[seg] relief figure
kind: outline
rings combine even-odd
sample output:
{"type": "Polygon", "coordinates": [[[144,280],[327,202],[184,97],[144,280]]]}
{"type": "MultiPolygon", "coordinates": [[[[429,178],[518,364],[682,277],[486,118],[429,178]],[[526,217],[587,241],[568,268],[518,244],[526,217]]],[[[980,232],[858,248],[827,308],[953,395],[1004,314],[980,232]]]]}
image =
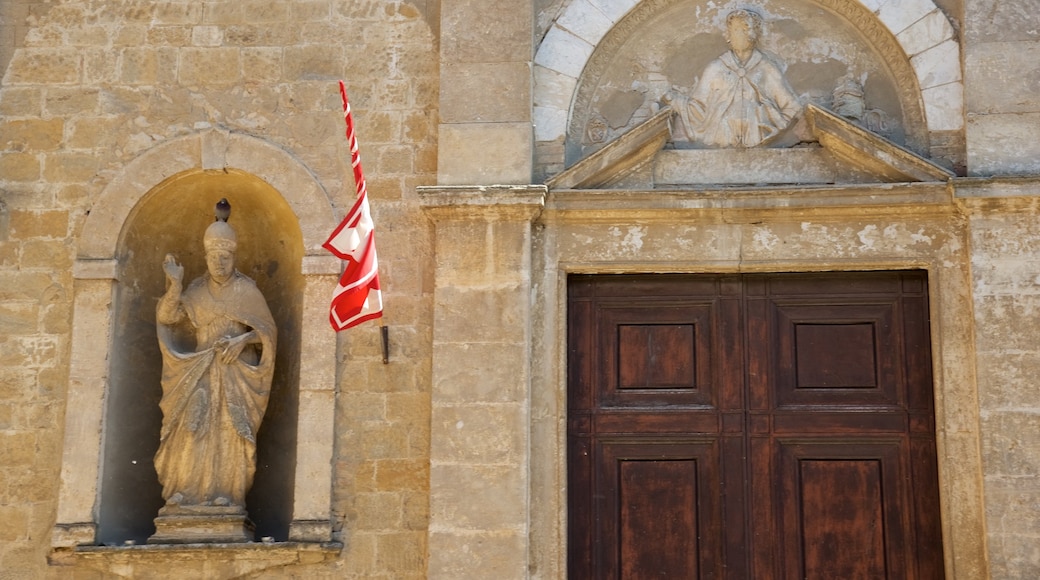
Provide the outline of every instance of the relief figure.
{"type": "Polygon", "coordinates": [[[201,507],[244,513],[245,497],[254,479],[256,459],[256,436],[267,406],[272,382],[276,344],[276,327],[267,303],[253,281],[235,269],[236,233],[226,221],[230,209],[225,199],[217,207],[218,217],[203,234],[207,273],[183,288],[184,269],[170,253],[162,263],[168,286],[157,307],[157,330],[163,362],[161,408],[163,415],[159,448],[154,460],[166,505],[160,515],[201,507]],[[194,336],[195,348],[186,348],[176,332],[186,323],[194,336]]]}
{"type": "Polygon", "coordinates": [[[746,148],[766,145],[794,123],[802,110],[802,104],[785,79],[781,66],[756,46],[762,32],[762,18],[755,11],[739,9],[728,14],[726,20],[726,39],[731,49],[708,64],[691,94],[687,95],[673,89],[662,96],[662,104],[673,107],[681,128],[690,141],[706,147],[735,148],[746,148]]]}

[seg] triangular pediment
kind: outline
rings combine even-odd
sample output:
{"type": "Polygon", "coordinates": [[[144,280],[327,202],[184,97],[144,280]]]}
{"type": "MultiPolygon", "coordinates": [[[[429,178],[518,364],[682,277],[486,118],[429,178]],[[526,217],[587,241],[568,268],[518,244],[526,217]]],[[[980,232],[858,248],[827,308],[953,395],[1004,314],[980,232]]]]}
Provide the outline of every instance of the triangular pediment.
{"type": "Polygon", "coordinates": [[[785,148],[715,149],[669,149],[671,109],[666,108],[545,182],[550,189],[606,189],[639,187],[662,189],[673,189],[691,186],[846,184],[920,182],[943,182],[954,176],[953,172],[824,108],[809,103],[804,110],[804,122],[813,139],[811,143],[785,148]]]}

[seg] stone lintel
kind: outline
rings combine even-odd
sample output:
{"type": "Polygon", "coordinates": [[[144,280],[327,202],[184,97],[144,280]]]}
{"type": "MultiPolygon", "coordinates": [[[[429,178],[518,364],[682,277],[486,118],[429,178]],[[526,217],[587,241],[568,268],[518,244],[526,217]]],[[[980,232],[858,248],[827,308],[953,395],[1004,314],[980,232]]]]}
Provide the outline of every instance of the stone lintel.
{"type": "Polygon", "coordinates": [[[421,207],[434,219],[469,219],[532,220],[539,214],[544,206],[548,188],[543,185],[467,185],[465,186],[421,186],[417,188],[421,207]]]}
{"type": "Polygon", "coordinates": [[[768,213],[783,212],[789,216],[791,212],[850,212],[884,213],[913,211],[944,212],[953,208],[952,197],[947,183],[925,183],[861,184],[841,186],[779,186],[715,188],[691,188],[680,190],[572,190],[552,191],[547,200],[542,219],[558,218],[569,213],[577,213],[589,218],[615,220],[621,217],[647,219],[657,218],[674,221],[678,212],[737,211],[768,213]]]}
{"type": "Polygon", "coordinates": [[[73,264],[73,278],[78,279],[118,280],[118,261],[114,259],[76,259],[73,264]]]}

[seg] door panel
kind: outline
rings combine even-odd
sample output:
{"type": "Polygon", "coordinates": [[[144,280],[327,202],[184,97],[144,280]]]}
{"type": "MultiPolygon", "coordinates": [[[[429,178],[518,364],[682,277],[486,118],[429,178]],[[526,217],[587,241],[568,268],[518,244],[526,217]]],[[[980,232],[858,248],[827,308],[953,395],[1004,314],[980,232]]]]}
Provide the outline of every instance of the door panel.
{"type": "Polygon", "coordinates": [[[925,273],[917,272],[874,273],[738,275],[573,276],[569,279],[568,335],[569,571],[572,578],[941,578],[942,574],[925,273]]]}
{"type": "Polygon", "coordinates": [[[610,578],[670,578],[673,570],[683,570],[691,578],[699,578],[702,571],[712,571],[719,566],[717,544],[721,527],[719,503],[720,490],[719,451],[714,441],[646,441],[625,438],[601,442],[597,479],[601,484],[603,504],[596,510],[599,517],[598,526],[604,533],[602,565],[595,577],[610,578]]]}

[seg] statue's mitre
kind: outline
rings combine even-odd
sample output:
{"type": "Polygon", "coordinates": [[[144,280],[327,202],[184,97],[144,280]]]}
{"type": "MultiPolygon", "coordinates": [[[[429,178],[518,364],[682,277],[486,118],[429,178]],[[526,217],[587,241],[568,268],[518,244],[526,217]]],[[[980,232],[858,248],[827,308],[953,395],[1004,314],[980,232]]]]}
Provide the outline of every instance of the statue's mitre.
{"type": "Polygon", "coordinates": [[[235,231],[227,222],[230,212],[230,204],[223,197],[216,206],[215,213],[216,220],[207,228],[204,234],[203,242],[206,250],[219,250],[234,251],[237,246],[237,237],[235,231]]]}

